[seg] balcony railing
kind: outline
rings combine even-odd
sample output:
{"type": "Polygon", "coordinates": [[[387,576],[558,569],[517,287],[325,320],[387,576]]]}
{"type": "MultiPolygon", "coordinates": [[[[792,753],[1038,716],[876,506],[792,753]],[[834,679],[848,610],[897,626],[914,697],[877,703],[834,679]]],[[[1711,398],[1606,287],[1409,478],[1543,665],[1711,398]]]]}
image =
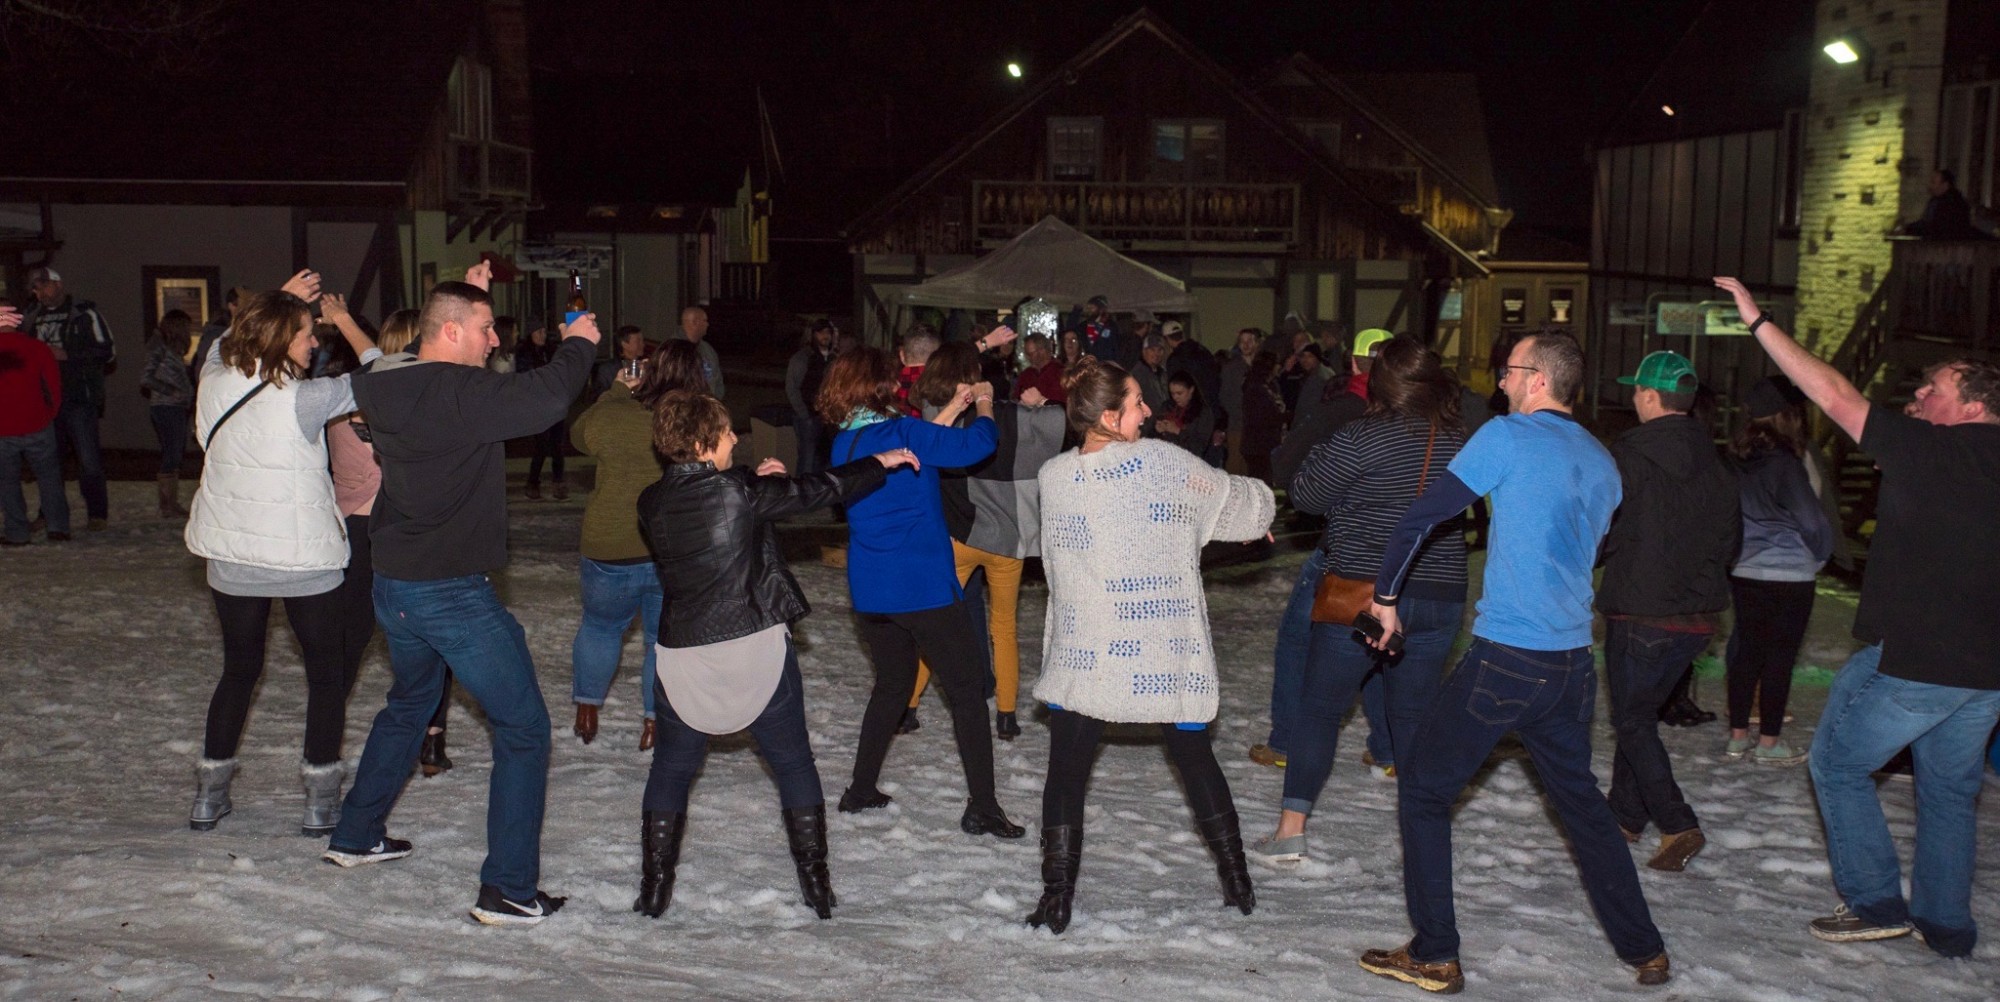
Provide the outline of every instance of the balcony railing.
{"type": "Polygon", "coordinates": [[[1941,241],[1897,239],[1894,243],[1891,277],[1895,336],[1986,351],[2000,351],[2000,241],[1941,241]]]}
{"type": "Polygon", "coordinates": [[[446,144],[447,199],[463,202],[524,201],[529,198],[532,180],[532,150],[494,141],[451,139],[446,144]]]}
{"type": "Polygon", "coordinates": [[[1050,214],[1095,238],[1139,249],[1167,248],[1198,244],[1230,244],[1287,247],[1299,241],[1299,186],[1295,184],[1054,182],[979,181],[973,182],[973,222],[975,239],[992,244],[1012,238],[1050,214]]]}

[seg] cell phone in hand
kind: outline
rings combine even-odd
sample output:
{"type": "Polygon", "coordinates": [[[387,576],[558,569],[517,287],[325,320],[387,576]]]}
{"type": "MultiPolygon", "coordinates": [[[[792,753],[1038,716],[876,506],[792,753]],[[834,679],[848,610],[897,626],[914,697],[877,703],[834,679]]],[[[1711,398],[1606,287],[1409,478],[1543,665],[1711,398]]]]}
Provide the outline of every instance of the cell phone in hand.
{"type": "MultiPolygon", "coordinates": [[[[1364,612],[1357,614],[1353,624],[1355,630],[1372,642],[1379,642],[1384,633],[1383,625],[1371,613],[1364,612]]],[[[1398,654],[1402,652],[1405,641],[1405,635],[1399,631],[1390,635],[1385,653],[1398,654]]]]}

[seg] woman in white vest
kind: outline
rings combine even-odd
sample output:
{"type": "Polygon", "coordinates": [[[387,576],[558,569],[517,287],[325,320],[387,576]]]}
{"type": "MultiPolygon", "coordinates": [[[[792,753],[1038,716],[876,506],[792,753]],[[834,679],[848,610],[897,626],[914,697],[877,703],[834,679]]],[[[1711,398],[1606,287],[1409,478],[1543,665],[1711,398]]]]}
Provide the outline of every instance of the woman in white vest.
{"type": "Polygon", "coordinates": [[[1272,490],[1258,480],[1226,474],[1170,442],[1139,437],[1149,412],[1136,381],[1118,366],[1085,356],[1063,375],[1068,421],[1082,445],[1047,462],[1040,471],[1042,557],[1049,586],[1042,671],[1033,695],[1051,708],[1048,774],[1043,797],[1043,896],[1028,922],[1060,934],[1068,924],[1080,860],[1084,798],[1099,741],[1108,722],[1158,724],[1220,878],[1225,902],[1250,915],[1255,903],[1232,796],[1212,750],[1209,725],[1218,712],[1218,680],[1199,564],[1200,547],[1212,540],[1249,541],[1267,533],[1275,513],[1272,490]]]}
{"type": "MultiPolygon", "coordinates": [[[[330,419],[356,410],[348,376],[306,380],[313,340],[313,319],[305,297],[318,297],[317,275],[306,270],[280,291],[257,295],[238,312],[233,328],[205,358],[196,401],[196,430],[206,458],[184,537],[191,552],[205,559],[223,640],[223,671],[208,710],[203,757],[196,768],[197,790],[189,820],[193,830],[210,830],[233,809],[230,794],[238,745],[265,658],[265,638],[272,599],[280,599],[303,650],[308,689],[302,775],[306,798],[302,834],[327,836],[338,821],[343,775],[340,753],[347,695],[354,679],[344,666],[340,590],[350,548],[330,475],[324,427],[330,419]]],[[[365,364],[381,356],[335,295],[324,295],[321,308],[365,364]]]]}

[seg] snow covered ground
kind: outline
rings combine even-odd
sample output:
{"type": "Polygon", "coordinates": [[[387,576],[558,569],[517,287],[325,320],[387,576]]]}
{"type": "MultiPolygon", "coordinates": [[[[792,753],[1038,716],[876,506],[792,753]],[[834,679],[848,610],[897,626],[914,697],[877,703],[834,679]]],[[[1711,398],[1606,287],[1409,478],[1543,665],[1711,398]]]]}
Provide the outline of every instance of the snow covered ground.
{"type": "MultiPolygon", "coordinates": [[[[580,503],[514,505],[513,560],[500,589],[527,629],[556,727],[543,855],[543,887],[571,898],[564,912],[532,931],[487,929],[466,920],[477,889],[490,756],[478,714],[462,701],[453,714],[453,772],[411,781],[390,826],[417,846],[409,860],[345,872],[317,861],[323,843],[297,835],[304,676],[290,633],[275,623],[270,666],[243,746],[235,813],[209,834],[185,826],[205,706],[219,667],[219,640],[200,565],[149,512],[151,484],[115,484],[113,528],[0,556],[0,999],[524,999],[1191,999],[1416,998],[1422,993],[1360,972],[1357,954],[1406,940],[1390,784],[1361,767],[1358,716],[1312,828],[1312,859],[1287,872],[1259,866],[1255,916],[1222,908],[1216,878],[1160,748],[1141,728],[1106,744],[1096,768],[1075,923],[1059,938],[1021,923],[1039,893],[1038,816],[1047,734],[1037,722],[997,753],[1003,804],[1032,834],[1013,844],[957,832],[964,787],[937,697],[926,696],[923,730],[896,741],[885,774],[891,809],[831,820],[836,919],[820,923],[799,902],[773,790],[745,739],[719,740],[696,792],[673,906],[658,922],[629,911],[638,873],[638,813],[647,757],[638,752],[637,634],[593,746],[569,735],[569,645],[577,613],[575,550],[580,503]]],[[[1455,829],[1467,992],[1488,999],[1972,1000],[2000,996],[2000,948],[1988,942],[1968,961],[1942,961],[1912,939],[1837,947],[1810,939],[1804,923],[1835,904],[1807,774],[1723,759],[1719,723],[1665,735],[1711,844],[1684,875],[1639,871],[1677,970],[1667,989],[1640,989],[1609,951],[1520,750],[1504,747],[1463,802],[1455,829]]],[[[1264,734],[1273,628],[1299,557],[1215,572],[1209,595],[1224,665],[1218,748],[1250,836],[1264,832],[1276,817],[1281,773],[1250,764],[1242,750],[1264,734]]],[[[800,631],[812,733],[830,798],[844,787],[870,673],[848,618],[841,572],[814,564],[795,567],[817,608],[800,631]]],[[[1805,660],[1831,669],[1846,655],[1852,595],[1824,589],[1805,660]]],[[[389,682],[378,644],[350,705],[347,748],[352,762],[389,682]]],[[[1982,861],[1974,912],[1990,935],[2000,932],[1999,872],[1991,852],[1982,861]]],[[[1045,592],[1032,588],[1023,599],[1024,692],[1035,675],[1045,592]]],[[[1883,795],[1907,854],[1914,790],[1892,782],[1883,795]]],[[[1825,689],[1796,688],[1794,740],[1807,741],[1825,689]]],[[[2000,832],[2000,802],[1980,810],[1982,840],[2000,832]]],[[[1721,710],[1720,685],[1705,683],[1702,703],[1721,710]]],[[[1599,776],[1611,739],[1599,714],[1599,776]]]]}

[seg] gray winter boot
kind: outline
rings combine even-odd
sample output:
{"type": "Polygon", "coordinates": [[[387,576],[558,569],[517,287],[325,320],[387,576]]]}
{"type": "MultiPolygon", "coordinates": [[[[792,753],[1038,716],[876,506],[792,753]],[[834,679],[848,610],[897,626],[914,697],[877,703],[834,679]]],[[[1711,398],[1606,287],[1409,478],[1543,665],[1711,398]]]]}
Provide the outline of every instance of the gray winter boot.
{"type": "Polygon", "coordinates": [[[342,788],[345,776],[344,764],[339,759],[321,766],[302,762],[301,774],[306,800],[301,834],[308,837],[328,837],[338,824],[341,812],[342,788]]]}
{"type": "Polygon", "coordinates": [[[214,829],[219,821],[234,810],[230,795],[230,785],[237,767],[237,759],[215,760],[203,758],[196,766],[197,788],[189,818],[191,830],[206,831],[214,829]]]}

